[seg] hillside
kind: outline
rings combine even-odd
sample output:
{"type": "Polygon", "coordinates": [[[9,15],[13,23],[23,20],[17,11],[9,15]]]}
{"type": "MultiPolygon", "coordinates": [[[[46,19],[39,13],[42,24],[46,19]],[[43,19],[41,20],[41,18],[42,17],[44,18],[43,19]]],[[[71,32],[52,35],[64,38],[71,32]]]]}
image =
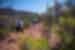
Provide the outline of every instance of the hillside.
{"type": "Polygon", "coordinates": [[[28,21],[29,20],[30,21],[33,15],[38,16],[40,15],[37,14],[32,12],[26,11],[19,11],[14,9],[6,8],[0,8],[0,25],[3,25],[3,27],[8,27],[9,29],[9,25],[11,28],[11,25],[14,29],[15,25],[15,22],[17,18],[20,18],[24,20],[26,19],[28,21]]]}

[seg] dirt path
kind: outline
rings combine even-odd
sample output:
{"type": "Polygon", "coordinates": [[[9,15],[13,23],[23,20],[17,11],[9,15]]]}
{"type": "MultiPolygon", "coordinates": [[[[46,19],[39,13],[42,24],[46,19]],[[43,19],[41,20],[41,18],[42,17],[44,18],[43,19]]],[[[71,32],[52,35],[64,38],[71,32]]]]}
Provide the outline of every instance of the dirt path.
{"type": "MultiPolygon", "coordinates": [[[[43,29],[44,29],[42,24],[38,23],[39,24],[32,25],[26,30],[24,30],[24,34],[28,36],[32,36],[34,39],[41,38],[42,37],[42,33],[43,29]]],[[[15,50],[19,50],[19,48],[17,44],[15,43],[10,43],[8,46],[9,50],[15,50]],[[11,47],[12,47],[12,48],[11,49],[11,47]],[[16,49],[14,49],[14,48],[15,48],[16,49]]],[[[7,39],[15,39],[17,41],[18,38],[18,34],[14,33],[16,32],[12,32],[8,34],[10,34],[10,37],[7,39]]]]}
{"type": "MultiPolygon", "coordinates": [[[[42,24],[39,23],[35,25],[31,25],[27,30],[24,30],[24,34],[27,36],[31,36],[36,39],[37,38],[41,38],[42,36],[42,32],[44,28],[42,24]]],[[[11,42],[10,44],[6,44],[9,42],[7,42],[9,38],[10,39],[15,39],[16,42],[18,42],[18,34],[15,33],[17,32],[10,32],[10,34],[9,32],[10,36],[11,37],[7,38],[7,40],[0,44],[0,48],[2,43],[2,47],[3,46],[6,48],[9,48],[4,50],[20,50],[20,49],[17,43],[11,42]],[[7,47],[5,47],[5,46],[6,46],[7,47]]],[[[54,47],[57,45],[55,44],[60,42],[60,41],[59,37],[57,35],[53,34],[51,34],[51,39],[50,37],[49,42],[53,48],[54,47]]]]}

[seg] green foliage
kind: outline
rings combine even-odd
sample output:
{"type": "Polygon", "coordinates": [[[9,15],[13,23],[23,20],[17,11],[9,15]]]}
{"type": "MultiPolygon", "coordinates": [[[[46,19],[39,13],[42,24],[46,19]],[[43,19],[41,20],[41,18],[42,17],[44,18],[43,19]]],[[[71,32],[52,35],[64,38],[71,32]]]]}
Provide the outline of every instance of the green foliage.
{"type": "Polygon", "coordinates": [[[24,27],[27,28],[28,28],[31,23],[30,18],[27,16],[25,16],[24,19],[24,27]]]}
{"type": "Polygon", "coordinates": [[[28,45],[30,50],[47,50],[48,48],[48,40],[44,39],[37,39],[35,40],[31,37],[30,37],[27,42],[28,45]]]}
{"type": "Polygon", "coordinates": [[[73,46],[74,47],[75,46],[73,42],[71,41],[74,40],[73,33],[72,29],[73,29],[74,26],[75,28],[75,18],[74,18],[70,16],[66,17],[62,16],[61,18],[60,16],[60,23],[63,27],[60,28],[65,29],[63,30],[61,35],[63,36],[63,41],[64,39],[63,43],[64,41],[63,46],[64,46],[63,49],[60,50],[74,50],[73,46]],[[70,48],[67,46],[72,46],[70,48]]]}
{"type": "Polygon", "coordinates": [[[70,26],[75,27],[75,18],[70,17],[66,18],[67,17],[62,17],[60,18],[60,22],[62,25],[66,25],[66,24],[70,26]]]}

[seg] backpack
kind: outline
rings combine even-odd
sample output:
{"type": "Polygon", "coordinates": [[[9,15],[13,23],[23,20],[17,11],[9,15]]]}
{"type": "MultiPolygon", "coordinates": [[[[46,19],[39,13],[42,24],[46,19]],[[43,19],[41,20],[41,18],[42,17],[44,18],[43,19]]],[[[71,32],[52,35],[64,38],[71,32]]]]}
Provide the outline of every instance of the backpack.
{"type": "Polygon", "coordinates": [[[21,27],[23,27],[23,22],[21,20],[17,20],[16,22],[16,26],[21,27]]]}

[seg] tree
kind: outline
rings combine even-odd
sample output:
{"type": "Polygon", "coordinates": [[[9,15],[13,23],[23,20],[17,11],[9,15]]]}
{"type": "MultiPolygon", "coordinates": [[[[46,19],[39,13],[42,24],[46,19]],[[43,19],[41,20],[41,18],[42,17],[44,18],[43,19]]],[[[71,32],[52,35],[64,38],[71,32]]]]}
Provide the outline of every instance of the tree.
{"type": "Polygon", "coordinates": [[[70,7],[70,12],[69,12],[71,16],[75,16],[75,0],[66,0],[65,4],[69,9],[70,7]]]}
{"type": "Polygon", "coordinates": [[[66,0],[65,3],[67,7],[71,7],[72,5],[72,0],[66,0]]]}

